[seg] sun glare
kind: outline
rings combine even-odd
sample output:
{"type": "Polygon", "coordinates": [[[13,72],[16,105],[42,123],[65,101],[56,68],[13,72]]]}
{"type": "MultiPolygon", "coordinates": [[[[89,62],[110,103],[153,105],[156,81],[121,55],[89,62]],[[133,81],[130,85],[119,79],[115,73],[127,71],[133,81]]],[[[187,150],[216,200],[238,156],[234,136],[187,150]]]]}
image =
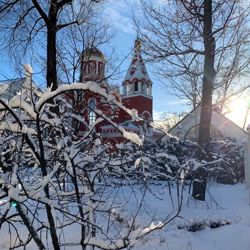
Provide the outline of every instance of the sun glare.
{"type": "MultiPolygon", "coordinates": [[[[241,127],[243,127],[244,122],[248,108],[249,103],[246,99],[240,98],[234,100],[227,105],[227,109],[228,111],[226,115],[226,116],[234,122],[241,127]]],[[[247,118],[246,126],[249,124],[250,120],[250,111],[247,118]]]]}

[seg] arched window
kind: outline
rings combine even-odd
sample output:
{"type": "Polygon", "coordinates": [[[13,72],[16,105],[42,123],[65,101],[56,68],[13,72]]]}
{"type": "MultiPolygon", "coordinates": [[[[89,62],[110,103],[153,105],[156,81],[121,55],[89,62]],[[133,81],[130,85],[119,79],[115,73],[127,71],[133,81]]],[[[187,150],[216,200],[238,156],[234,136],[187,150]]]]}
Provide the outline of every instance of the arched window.
{"type": "Polygon", "coordinates": [[[93,99],[92,98],[89,102],[89,113],[88,117],[89,121],[89,125],[91,126],[95,123],[96,119],[96,113],[92,110],[95,110],[96,106],[96,101],[93,99]]]}
{"type": "Polygon", "coordinates": [[[134,92],[138,92],[138,82],[135,82],[134,85],[134,92]]]}
{"type": "Polygon", "coordinates": [[[96,67],[95,62],[90,62],[89,67],[89,74],[91,75],[95,75],[96,71],[96,67]]]}
{"type": "Polygon", "coordinates": [[[103,63],[99,63],[99,74],[100,76],[104,76],[104,64],[103,63]]]}
{"type": "Polygon", "coordinates": [[[144,95],[145,93],[145,84],[143,82],[141,86],[142,89],[141,90],[144,95]]]}

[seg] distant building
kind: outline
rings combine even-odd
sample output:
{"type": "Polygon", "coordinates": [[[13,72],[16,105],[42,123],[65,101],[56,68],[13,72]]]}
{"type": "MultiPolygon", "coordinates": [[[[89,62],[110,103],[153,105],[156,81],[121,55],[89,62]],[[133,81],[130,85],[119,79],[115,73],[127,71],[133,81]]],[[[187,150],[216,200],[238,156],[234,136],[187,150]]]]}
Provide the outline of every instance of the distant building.
{"type": "Polygon", "coordinates": [[[25,75],[24,77],[13,79],[0,81],[0,98],[9,100],[15,96],[17,94],[22,92],[23,91],[35,91],[39,96],[42,92],[38,87],[32,80],[32,69],[30,65],[24,65],[25,75]]]}
{"type": "MultiPolygon", "coordinates": [[[[216,139],[229,138],[241,143],[247,138],[247,133],[241,128],[232,121],[221,114],[214,110],[213,109],[211,120],[211,135],[212,139],[216,139]]],[[[196,108],[189,113],[179,122],[172,128],[169,131],[170,134],[177,136],[182,139],[189,139],[197,142],[198,136],[198,131],[200,120],[200,107],[196,108]]]]}
{"type": "MultiPolygon", "coordinates": [[[[153,110],[152,83],[147,72],[141,53],[141,42],[136,38],[132,59],[124,80],[119,86],[109,85],[105,75],[105,65],[106,61],[102,52],[96,48],[89,48],[84,51],[82,55],[80,78],[80,82],[84,83],[90,81],[96,82],[108,92],[113,94],[117,101],[124,105],[126,108],[138,110],[138,116],[142,118],[140,121],[133,121],[131,116],[126,112],[98,95],[89,91],[75,91],[64,96],[73,104],[73,108],[79,115],[84,117],[85,122],[72,121],[72,125],[75,129],[77,136],[83,136],[91,128],[102,114],[109,118],[112,122],[104,120],[93,127],[95,132],[99,134],[105,142],[109,142],[114,145],[124,140],[121,134],[111,123],[113,122],[124,129],[128,132],[132,132],[150,139],[159,139],[163,134],[149,125],[153,120],[153,110]],[[122,93],[120,93],[120,87],[122,87],[122,93]]],[[[32,81],[32,70],[30,66],[26,64],[25,69],[25,77],[7,81],[3,81],[0,85],[0,97],[9,100],[19,92],[29,89],[40,91],[32,81]]]]}
{"type": "MultiPolygon", "coordinates": [[[[159,138],[162,134],[161,132],[151,127],[150,123],[153,119],[153,112],[152,107],[153,103],[152,90],[152,83],[147,72],[141,53],[141,43],[139,39],[135,39],[135,43],[132,59],[125,78],[122,83],[122,94],[120,93],[119,88],[109,85],[105,77],[105,58],[101,51],[96,48],[90,48],[85,50],[82,60],[80,82],[94,81],[98,83],[109,92],[113,93],[116,97],[117,101],[119,101],[126,107],[130,109],[135,109],[138,111],[138,115],[142,118],[142,121],[136,122],[132,121],[131,116],[122,110],[110,106],[109,102],[102,101],[100,96],[90,93],[85,93],[80,98],[83,104],[89,107],[83,113],[89,126],[93,124],[99,116],[96,114],[95,110],[100,110],[107,116],[109,116],[114,122],[123,127],[126,131],[133,132],[139,135],[143,135],[148,138],[153,139],[159,138]]],[[[123,139],[119,131],[107,121],[105,121],[96,126],[96,132],[99,133],[104,140],[113,144],[120,143],[123,139]]],[[[84,134],[87,130],[86,126],[81,125],[79,129],[79,135],[84,134]]]]}

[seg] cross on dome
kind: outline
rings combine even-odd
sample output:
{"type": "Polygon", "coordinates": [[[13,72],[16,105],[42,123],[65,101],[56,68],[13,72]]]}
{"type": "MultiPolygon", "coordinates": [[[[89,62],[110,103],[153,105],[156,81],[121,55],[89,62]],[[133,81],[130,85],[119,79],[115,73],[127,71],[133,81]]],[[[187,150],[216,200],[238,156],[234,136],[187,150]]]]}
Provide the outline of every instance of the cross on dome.
{"type": "Polygon", "coordinates": [[[137,53],[141,53],[141,40],[138,36],[137,39],[135,41],[134,47],[134,51],[137,53]]]}

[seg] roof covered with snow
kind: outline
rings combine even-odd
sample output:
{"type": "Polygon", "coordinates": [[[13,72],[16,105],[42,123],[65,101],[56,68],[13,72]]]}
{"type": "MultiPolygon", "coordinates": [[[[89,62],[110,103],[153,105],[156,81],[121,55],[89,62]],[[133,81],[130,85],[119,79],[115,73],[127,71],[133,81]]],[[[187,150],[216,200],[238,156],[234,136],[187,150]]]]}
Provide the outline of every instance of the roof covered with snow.
{"type": "MultiPolygon", "coordinates": [[[[211,128],[215,128],[216,130],[220,132],[223,137],[235,139],[236,141],[240,143],[244,141],[245,140],[247,135],[246,131],[245,131],[232,121],[223,115],[214,110],[212,111],[211,124],[211,128]]],[[[179,137],[182,138],[188,138],[189,136],[189,132],[200,123],[200,114],[201,110],[200,106],[199,106],[186,115],[185,117],[172,128],[169,131],[169,133],[179,137]]],[[[213,134],[212,132],[212,136],[213,138],[213,134]]]]}
{"type": "Polygon", "coordinates": [[[19,92],[22,90],[22,86],[25,80],[25,78],[16,78],[18,79],[14,79],[2,81],[0,83],[0,98],[3,98],[9,100],[19,92]]]}
{"type": "Polygon", "coordinates": [[[90,48],[86,48],[83,53],[83,55],[88,57],[95,56],[100,57],[104,59],[105,58],[103,54],[100,50],[95,47],[88,47],[90,48]]]}
{"type": "Polygon", "coordinates": [[[18,93],[25,89],[28,90],[33,90],[35,89],[41,92],[34,82],[32,82],[32,86],[27,80],[29,80],[25,77],[21,78],[19,78],[1,81],[0,82],[0,98],[6,99],[9,100],[15,96],[18,93]]]}
{"type": "Polygon", "coordinates": [[[146,82],[151,81],[148,74],[143,60],[141,54],[141,43],[140,39],[137,38],[135,41],[134,49],[134,53],[129,68],[125,77],[124,82],[129,81],[131,82],[136,79],[139,80],[143,80],[143,78],[146,82]]]}

